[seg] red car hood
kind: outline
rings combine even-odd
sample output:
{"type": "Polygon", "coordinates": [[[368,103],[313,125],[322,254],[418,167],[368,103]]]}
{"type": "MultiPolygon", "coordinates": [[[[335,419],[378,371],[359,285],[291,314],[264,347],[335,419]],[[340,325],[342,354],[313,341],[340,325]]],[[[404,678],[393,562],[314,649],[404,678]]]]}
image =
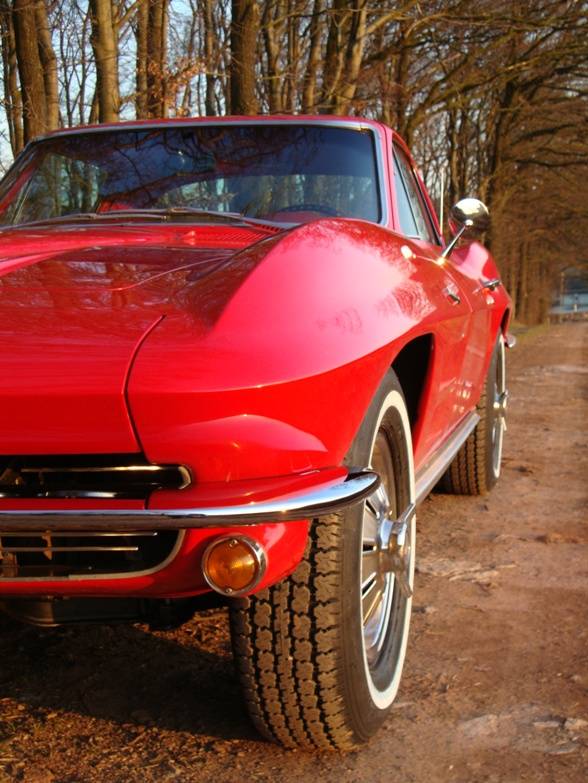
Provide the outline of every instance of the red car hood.
{"type": "Polygon", "coordinates": [[[214,242],[203,227],[199,243],[197,229],[177,233],[170,247],[170,228],[158,232],[117,230],[118,243],[109,246],[110,232],[71,231],[26,233],[5,232],[0,238],[0,454],[106,453],[139,451],[140,447],[128,413],[125,396],[126,382],[136,353],[143,340],[174,304],[174,293],[207,278],[239,250],[268,234],[252,230],[214,227],[214,242]],[[60,250],[51,249],[58,241],[60,250]]]}

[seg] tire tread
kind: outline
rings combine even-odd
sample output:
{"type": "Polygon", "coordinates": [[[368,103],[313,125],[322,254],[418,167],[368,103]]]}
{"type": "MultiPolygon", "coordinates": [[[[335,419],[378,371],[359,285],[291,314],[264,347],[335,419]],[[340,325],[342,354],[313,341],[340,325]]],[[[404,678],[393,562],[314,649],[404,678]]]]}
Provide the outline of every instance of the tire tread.
{"type": "MultiPolygon", "coordinates": [[[[390,704],[374,701],[371,674],[366,662],[359,586],[360,582],[363,506],[357,505],[315,520],[310,525],[304,556],[294,573],[278,584],[261,590],[253,596],[232,600],[229,613],[234,657],[245,701],[254,724],[262,735],[285,746],[309,749],[346,751],[358,748],[375,733],[386,717],[390,704]]],[[[400,385],[394,371],[389,369],[374,397],[346,458],[347,465],[369,464],[378,430],[387,415],[388,436],[395,455],[393,478],[404,507],[414,495],[414,475],[411,462],[410,424],[400,385]]],[[[392,656],[382,655],[375,668],[382,683],[388,683],[392,700],[396,673],[402,669],[405,648],[393,647],[390,639],[385,639],[392,656]]],[[[410,611],[402,615],[402,633],[407,632],[410,611]]],[[[415,534],[413,522],[412,547],[415,534]]]]}
{"type": "Polygon", "coordinates": [[[345,709],[340,695],[339,622],[339,608],[330,581],[337,573],[337,561],[340,556],[338,537],[342,533],[337,514],[316,521],[311,525],[306,557],[292,577],[249,598],[235,600],[230,611],[230,618],[234,656],[246,703],[253,722],[262,735],[285,746],[341,750],[355,748],[357,744],[346,724],[345,709]]]}

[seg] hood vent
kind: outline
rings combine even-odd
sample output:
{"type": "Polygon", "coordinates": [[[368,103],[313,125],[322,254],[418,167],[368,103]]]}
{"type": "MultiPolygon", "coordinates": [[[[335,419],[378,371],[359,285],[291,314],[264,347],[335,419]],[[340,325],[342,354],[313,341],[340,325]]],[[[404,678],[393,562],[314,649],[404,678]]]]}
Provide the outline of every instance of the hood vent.
{"type": "Polygon", "coordinates": [[[171,490],[181,490],[192,482],[189,469],[181,465],[161,465],[149,463],[142,454],[109,454],[102,455],[0,456],[0,498],[79,498],[130,499],[147,500],[153,491],[162,489],[171,490]]]}

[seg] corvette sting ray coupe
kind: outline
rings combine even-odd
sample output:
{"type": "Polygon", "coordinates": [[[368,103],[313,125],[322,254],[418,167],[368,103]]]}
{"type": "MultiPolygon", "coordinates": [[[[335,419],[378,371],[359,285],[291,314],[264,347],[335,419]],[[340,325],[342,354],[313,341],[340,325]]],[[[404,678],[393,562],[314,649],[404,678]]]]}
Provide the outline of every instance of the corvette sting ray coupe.
{"type": "Polygon", "coordinates": [[[483,494],[499,477],[507,398],[505,360],[511,303],[490,253],[478,241],[488,226],[488,210],[474,198],[462,199],[451,211],[452,240],[445,243],[434,208],[403,140],[380,122],[338,117],[227,118],[134,122],[57,131],[27,145],[0,185],[0,609],[14,617],[41,625],[96,621],[146,622],[158,628],[179,625],[200,609],[228,604],[235,663],[251,717],[262,734],[287,746],[343,750],[359,746],[378,730],[396,696],[406,651],[415,563],[415,509],[435,485],[454,493],[483,494]]]}

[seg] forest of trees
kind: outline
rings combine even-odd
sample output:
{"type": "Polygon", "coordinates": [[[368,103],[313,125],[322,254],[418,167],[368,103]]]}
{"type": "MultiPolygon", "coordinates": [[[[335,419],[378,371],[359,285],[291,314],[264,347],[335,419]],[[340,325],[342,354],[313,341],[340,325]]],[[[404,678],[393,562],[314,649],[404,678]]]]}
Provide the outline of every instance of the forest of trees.
{"type": "Polygon", "coordinates": [[[234,114],[317,113],[359,115],[380,119],[394,127],[406,139],[436,200],[451,204],[464,195],[476,195],[486,202],[494,219],[489,242],[499,262],[521,320],[530,323],[544,320],[561,270],[588,266],[585,238],[588,231],[588,0],[231,0],[0,0],[4,144],[0,145],[4,165],[34,136],[58,127],[123,119],[234,114]]]}

